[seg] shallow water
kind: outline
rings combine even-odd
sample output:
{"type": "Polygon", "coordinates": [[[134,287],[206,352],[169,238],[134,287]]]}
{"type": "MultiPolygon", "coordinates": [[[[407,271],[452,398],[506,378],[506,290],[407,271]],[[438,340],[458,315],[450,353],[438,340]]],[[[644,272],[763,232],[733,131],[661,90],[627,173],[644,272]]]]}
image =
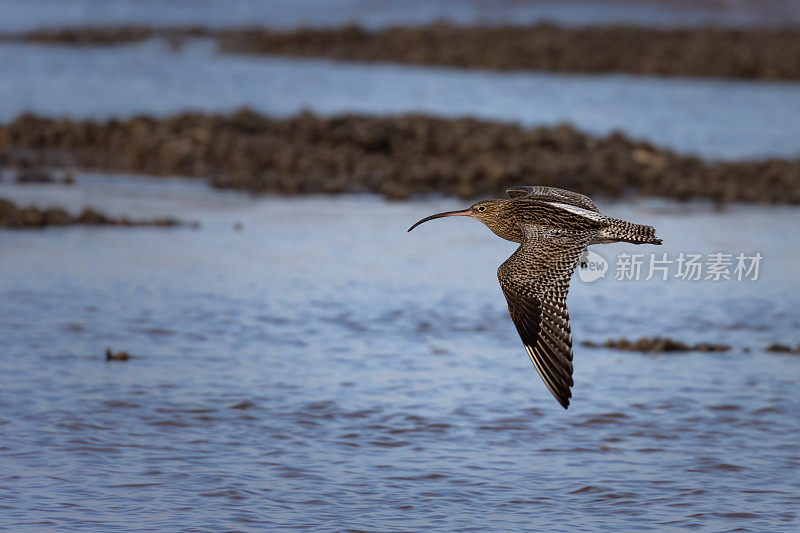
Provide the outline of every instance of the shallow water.
{"type": "Polygon", "coordinates": [[[155,40],[136,46],[82,48],[23,44],[0,44],[0,64],[8,65],[13,75],[0,77],[0,120],[7,121],[26,111],[47,115],[92,118],[125,117],[140,113],[161,115],[189,110],[228,112],[244,106],[272,115],[287,116],[307,109],[324,114],[351,112],[381,114],[420,112],[446,116],[475,116],[535,126],[569,122],[586,131],[603,135],[615,130],[685,153],[696,153],[709,158],[742,158],[768,155],[796,157],[800,150],[800,117],[796,112],[800,98],[800,83],[706,80],[619,75],[569,75],[522,72],[509,73],[380,64],[362,64],[309,59],[219,55],[210,41],[193,41],[181,52],[173,52],[161,41],[155,40]]]}
{"type": "Polygon", "coordinates": [[[800,9],[795,3],[782,0],[760,0],[756,2],[744,2],[737,0],[588,0],[550,0],[531,2],[515,0],[269,0],[132,0],[0,0],[0,31],[21,31],[34,28],[87,25],[138,24],[159,26],[172,25],[198,25],[215,27],[248,26],[255,25],[273,27],[330,26],[357,23],[370,27],[404,24],[409,25],[424,24],[444,20],[460,24],[528,24],[546,21],[574,25],[627,23],[654,26],[696,26],[700,25],[737,26],[784,26],[800,24],[800,9]]]}
{"type": "MultiPolygon", "coordinates": [[[[0,195],[41,205],[96,206],[110,213],[143,216],[169,214],[201,222],[201,229],[79,228],[0,232],[0,506],[0,524],[12,530],[84,530],[90,523],[109,531],[313,528],[317,530],[660,530],[683,527],[717,531],[797,530],[800,483],[799,357],[764,353],[769,342],[798,343],[797,238],[774,229],[797,227],[798,209],[734,206],[718,213],[701,204],[598,202],[607,213],[655,225],[666,244],[658,252],[760,251],[764,256],[760,280],[751,282],[573,281],[569,299],[576,349],[574,399],[568,412],[558,406],[531,367],[507,315],[494,270],[514,248],[472,220],[437,220],[406,233],[410,223],[432,212],[462,207],[459,201],[442,199],[393,204],[374,197],[257,198],[208,190],[198,182],[79,175],[75,187],[0,185],[0,195]],[[657,335],[685,341],[727,342],[735,347],[730,353],[647,355],[583,348],[580,341],[657,335]],[[126,363],[105,363],[105,347],[132,352],[126,363]]],[[[610,260],[621,251],[647,252],[645,247],[615,245],[594,248],[610,260]]]]}

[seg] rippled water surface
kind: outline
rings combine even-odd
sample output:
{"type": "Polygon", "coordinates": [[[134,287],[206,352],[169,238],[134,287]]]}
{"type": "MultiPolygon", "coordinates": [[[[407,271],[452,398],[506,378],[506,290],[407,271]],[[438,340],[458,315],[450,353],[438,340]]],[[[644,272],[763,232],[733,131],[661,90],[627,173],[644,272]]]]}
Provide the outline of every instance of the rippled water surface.
{"type": "Polygon", "coordinates": [[[709,157],[739,158],[769,155],[795,157],[800,151],[800,83],[686,79],[620,75],[567,75],[523,72],[509,73],[379,64],[342,63],[327,60],[244,56],[218,54],[212,42],[194,41],[181,51],[171,51],[164,42],[156,40],[134,46],[80,48],[59,46],[0,44],[0,64],[9,65],[13,75],[0,77],[0,120],[8,121],[25,111],[48,115],[103,119],[143,113],[160,115],[190,110],[229,112],[245,105],[269,115],[286,116],[308,109],[321,114],[352,112],[379,114],[422,112],[445,116],[472,116],[520,123],[526,126],[551,125],[565,121],[594,134],[608,134],[615,129],[675,150],[709,157]]]}
{"type": "MultiPolygon", "coordinates": [[[[764,352],[770,342],[798,343],[797,237],[774,229],[797,227],[798,210],[734,206],[718,213],[703,205],[652,202],[623,205],[599,202],[606,213],[656,225],[666,244],[658,252],[760,251],[765,257],[758,282],[573,281],[569,300],[576,346],[574,399],[568,412],[557,405],[532,368],[509,320],[494,270],[514,248],[471,219],[444,219],[405,233],[411,222],[433,212],[464,207],[454,199],[391,203],[372,197],[260,198],[209,191],[197,182],[78,175],[75,187],[23,187],[0,182],[0,195],[25,203],[97,206],[110,213],[140,216],[168,214],[202,222],[200,229],[78,228],[0,232],[0,524],[11,530],[84,530],[93,523],[105,531],[313,529],[318,530],[661,530],[686,526],[711,531],[788,531],[800,528],[799,357],[764,352]],[[689,342],[725,342],[735,347],[729,353],[645,355],[582,347],[580,341],[657,335],[689,342]],[[104,362],[105,347],[132,352],[128,362],[104,362]]],[[[594,248],[610,260],[621,251],[651,251],[622,244],[594,248]]]]}
{"type": "MultiPolygon", "coordinates": [[[[392,203],[371,196],[267,198],[209,190],[197,181],[77,174],[75,186],[15,186],[4,168],[0,198],[77,210],[87,206],[135,218],[168,215],[201,222],[200,228],[57,228],[40,231],[0,231],[0,529],[11,531],[247,531],[308,529],[316,531],[628,531],[686,529],[757,532],[800,529],[799,356],[769,353],[766,345],[800,343],[798,209],[732,205],[720,211],[704,204],[598,202],[605,213],[656,226],[665,244],[659,248],[619,244],[593,247],[613,265],[605,278],[588,284],[574,278],[569,300],[575,346],[574,402],[566,412],[553,399],[525,356],[495,277],[496,267],[515,249],[473,220],[445,218],[405,233],[417,218],[465,205],[445,198],[392,203]],[[762,253],[758,281],[614,281],[618,253],[762,253]],[[584,347],[580,342],[644,336],[730,344],[730,352],[647,355],[584,347]],[[105,348],[131,352],[128,362],[105,362],[105,348]]],[[[78,48],[0,43],[0,121],[25,113],[100,119],[193,110],[226,112],[244,106],[285,117],[307,108],[322,114],[423,112],[446,116],[474,115],[532,126],[567,121],[598,135],[616,129],[676,150],[714,157],[798,156],[800,84],[636,77],[507,73],[218,54],[210,41],[190,41],[177,50],[156,39],[133,46],[78,48]]],[[[334,25],[354,20],[372,27],[444,19],[462,23],[521,22],[770,25],[797,22],[796,5],[784,2],[590,2],[311,0],[296,2],[152,0],[0,1],[0,32],[67,24],[334,25]]]]}

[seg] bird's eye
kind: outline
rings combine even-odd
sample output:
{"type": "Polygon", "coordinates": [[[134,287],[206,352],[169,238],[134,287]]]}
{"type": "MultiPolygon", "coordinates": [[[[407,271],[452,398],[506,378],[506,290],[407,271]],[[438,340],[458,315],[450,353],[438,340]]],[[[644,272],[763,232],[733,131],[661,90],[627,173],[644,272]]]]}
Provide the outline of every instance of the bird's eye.
{"type": "Polygon", "coordinates": [[[485,211],[485,206],[478,206],[477,209],[480,213],[481,212],[485,211]]]}

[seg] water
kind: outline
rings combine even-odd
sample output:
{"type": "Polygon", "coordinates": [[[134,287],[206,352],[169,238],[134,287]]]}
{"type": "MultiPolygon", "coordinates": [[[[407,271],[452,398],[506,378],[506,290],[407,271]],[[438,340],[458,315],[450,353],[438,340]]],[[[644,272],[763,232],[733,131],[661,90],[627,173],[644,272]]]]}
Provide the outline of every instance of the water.
{"type": "MultiPolygon", "coordinates": [[[[733,206],[719,213],[702,204],[599,202],[604,212],[655,225],[666,244],[657,251],[759,251],[765,256],[758,282],[615,281],[609,278],[588,284],[574,278],[569,300],[576,346],[574,403],[566,413],[554,401],[531,366],[508,318],[494,269],[514,248],[471,219],[439,219],[406,234],[410,223],[433,212],[464,206],[447,198],[394,204],[371,196],[260,198],[208,190],[197,182],[78,174],[75,187],[0,185],[0,196],[41,205],[96,206],[110,213],[145,216],[169,213],[202,223],[201,229],[79,228],[0,232],[0,505],[0,525],[12,530],[246,530],[309,528],[316,530],[659,530],[690,527],[710,531],[797,530],[800,456],[797,383],[800,356],[767,354],[762,348],[771,342],[798,343],[797,238],[774,229],[797,227],[798,210],[733,206]],[[645,355],[583,348],[580,341],[647,335],[732,344],[731,353],[645,355]],[[130,351],[134,357],[126,363],[105,363],[105,347],[130,351]]],[[[620,244],[594,248],[606,257],[646,248],[620,244]]]]}
{"type": "MultiPolygon", "coordinates": [[[[574,278],[568,301],[575,341],[575,388],[570,411],[561,410],[532,368],[508,316],[494,270],[515,249],[472,220],[445,218],[406,233],[409,224],[430,213],[465,207],[460,201],[439,198],[394,204],[373,196],[261,197],[209,190],[201,182],[77,173],[75,186],[15,186],[5,172],[0,197],[77,211],[86,206],[136,218],[169,215],[201,222],[200,228],[64,228],[0,233],[0,529],[11,531],[171,531],[226,530],[405,531],[612,530],[795,531],[800,529],[799,356],[766,353],[769,343],[798,344],[798,209],[732,205],[720,211],[704,204],[651,201],[599,204],[608,214],[656,226],[665,244],[660,249],[620,244],[593,247],[613,265],[606,278],[589,284],[574,278]],[[614,281],[617,254],[653,251],[675,258],[679,252],[763,254],[758,281],[614,281]],[[649,355],[585,348],[581,341],[643,336],[731,344],[730,352],[649,355]],[[105,348],[131,352],[128,362],[105,362],[105,348]]],[[[618,128],[630,135],[707,157],[798,156],[800,84],[470,71],[422,67],[218,55],[209,41],[191,41],[180,51],[155,39],[135,46],[81,48],[1,43],[0,121],[24,112],[97,119],[188,110],[229,111],[245,105],[282,117],[306,108],[325,114],[349,111],[380,114],[419,111],[447,116],[474,115],[532,126],[567,121],[599,135],[618,128]]],[[[796,4],[781,2],[491,2],[456,0],[408,3],[362,0],[285,2],[106,0],[0,2],[0,31],[14,31],[43,26],[114,23],[293,26],[334,24],[354,20],[373,27],[396,23],[426,23],[439,18],[466,23],[532,22],[548,19],[574,24],[621,21],[664,25],[797,23],[796,4]]]]}
{"type": "Polygon", "coordinates": [[[0,120],[7,121],[26,111],[47,115],[102,119],[144,113],[160,115],[189,110],[226,113],[245,105],[274,116],[292,115],[306,109],[325,114],[349,112],[380,114],[422,112],[445,116],[472,115],[489,119],[517,122],[527,126],[551,125],[565,121],[594,134],[607,134],[616,128],[635,138],[641,138],[684,153],[695,153],[708,158],[739,158],[773,156],[796,157],[800,150],[800,119],[796,111],[800,102],[800,83],[707,80],[619,75],[569,75],[521,72],[508,73],[380,64],[341,63],[326,60],[220,55],[209,41],[194,41],[182,51],[174,52],[159,40],[133,46],[80,48],[42,45],[0,44],[0,64],[8,65],[14,75],[0,77],[0,120]]]}
{"type": "Polygon", "coordinates": [[[34,28],[59,26],[136,24],[160,26],[175,25],[198,25],[216,27],[229,27],[258,25],[283,28],[302,26],[335,26],[351,23],[358,23],[370,27],[404,24],[418,25],[444,20],[460,24],[528,24],[546,21],[571,25],[604,24],[635,24],[653,26],[783,26],[800,25],[800,10],[795,3],[781,0],[762,0],[755,2],[732,0],[696,0],[689,2],[682,0],[586,0],[521,2],[517,0],[273,0],[267,2],[256,0],[72,0],[68,2],[57,0],[0,0],[0,31],[21,31],[34,28]]]}

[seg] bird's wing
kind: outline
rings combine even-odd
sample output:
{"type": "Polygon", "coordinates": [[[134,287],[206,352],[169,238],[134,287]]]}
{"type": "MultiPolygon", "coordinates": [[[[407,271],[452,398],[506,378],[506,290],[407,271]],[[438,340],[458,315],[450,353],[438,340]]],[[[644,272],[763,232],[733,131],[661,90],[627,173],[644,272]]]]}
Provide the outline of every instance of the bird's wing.
{"type": "Polygon", "coordinates": [[[498,268],[498,277],[509,308],[509,312],[532,362],[549,389],[563,407],[567,409],[571,395],[570,388],[573,384],[572,343],[566,300],[570,279],[580,255],[595,235],[596,231],[568,231],[529,224],[520,224],[525,240],[508,260],[498,268]]]}
{"type": "Polygon", "coordinates": [[[506,193],[511,198],[520,198],[525,197],[542,200],[564,203],[597,212],[600,212],[591,199],[587,196],[577,193],[559,188],[544,186],[517,186],[506,189],[506,193]]]}

